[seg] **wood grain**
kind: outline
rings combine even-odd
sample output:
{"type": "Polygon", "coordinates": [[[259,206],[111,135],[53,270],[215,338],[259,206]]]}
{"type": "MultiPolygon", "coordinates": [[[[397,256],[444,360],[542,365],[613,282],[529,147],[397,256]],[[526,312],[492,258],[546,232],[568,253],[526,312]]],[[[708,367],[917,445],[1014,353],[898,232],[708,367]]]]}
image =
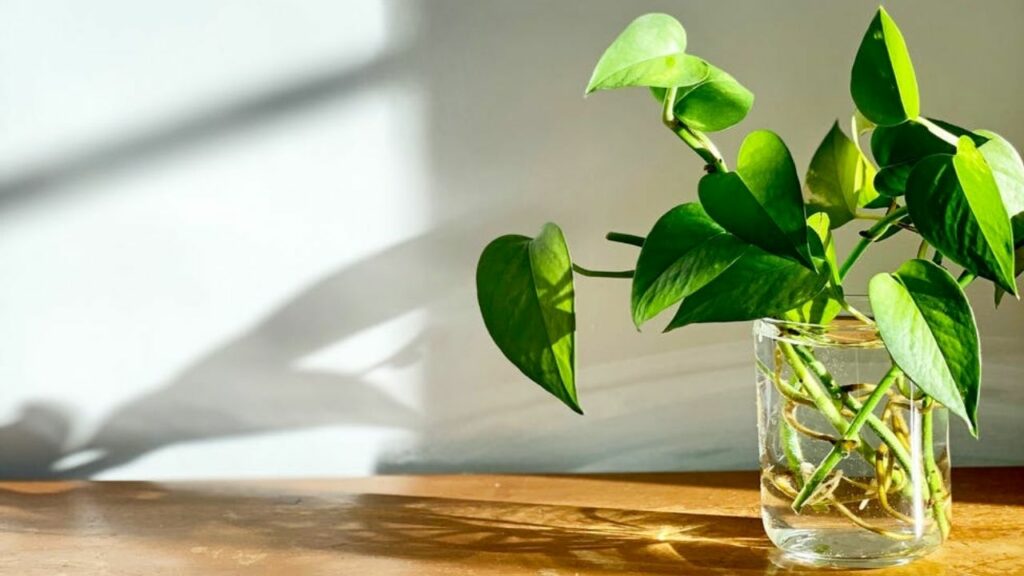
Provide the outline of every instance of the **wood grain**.
{"type": "MultiPolygon", "coordinates": [[[[461,476],[387,476],[355,479],[254,481],[207,483],[79,482],[0,482],[0,574],[235,574],[472,575],[486,574],[550,576],[588,574],[778,574],[811,572],[785,565],[764,535],[758,513],[757,478],[753,472],[562,476],[465,475],[461,476]]],[[[955,523],[953,538],[939,552],[907,566],[866,573],[881,575],[1008,575],[1024,573],[1024,468],[956,469],[954,473],[955,523]]]]}

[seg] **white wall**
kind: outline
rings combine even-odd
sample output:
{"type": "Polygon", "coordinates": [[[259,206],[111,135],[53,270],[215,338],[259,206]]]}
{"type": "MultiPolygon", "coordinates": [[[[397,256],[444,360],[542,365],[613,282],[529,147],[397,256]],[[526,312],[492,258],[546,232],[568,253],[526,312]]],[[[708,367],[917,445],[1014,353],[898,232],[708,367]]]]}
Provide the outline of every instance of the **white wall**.
{"type": "MultiPolygon", "coordinates": [[[[802,167],[835,117],[850,114],[847,83],[850,61],[875,5],[868,3],[635,2],[269,1],[142,3],[122,1],[0,0],[0,476],[69,475],[123,478],[360,474],[378,471],[687,469],[755,466],[751,345],[746,324],[690,328],[665,335],[632,330],[626,282],[578,282],[581,399],[588,416],[578,418],[517,374],[489,342],[477,314],[472,284],[476,256],[491,236],[505,232],[533,233],[549,218],[563,224],[577,261],[591,266],[627,267],[633,251],[600,240],[608,229],[643,233],[669,206],[693,199],[701,164],[657,124],[657,108],[641,93],[602,94],[582,101],[582,88],[600,51],[631,18],[647,10],[671,11],[688,26],[691,49],[726,68],[757,93],[755,109],[746,123],[718,138],[730,157],[746,131],[766,126],[783,134],[802,167]]],[[[914,53],[927,114],[993,130],[1024,146],[1024,114],[1019,107],[1022,3],[1010,1],[977,5],[923,2],[890,2],[914,53]]],[[[1024,306],[1010,301],[994,313],[987,290],[974,290],[986,359],[980,444],[958,432],[954,449],[957,464],[1024,464],[1014,404],[1021,405],[1024,306]]],[[[868,270],[894,266],[915,249],[906,239],[871,256],[853,281],[864,283],[868,270]]]]}

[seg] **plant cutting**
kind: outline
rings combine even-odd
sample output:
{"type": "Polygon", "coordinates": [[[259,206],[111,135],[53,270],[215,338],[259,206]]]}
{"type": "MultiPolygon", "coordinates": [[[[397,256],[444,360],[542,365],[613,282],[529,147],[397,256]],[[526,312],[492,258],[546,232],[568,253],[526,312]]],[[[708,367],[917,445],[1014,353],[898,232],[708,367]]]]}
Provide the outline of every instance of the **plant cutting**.
{"type": "Polygon", "coordinates": [[[679,21],[665,14],[645,14],[628,25],[599,59],[585,93],[639,87],[653,95],[652,113],[701,159],[706,173],[695,186],[698,200],[668,209],[644,237],[611,231],[606,239],[638,248],[635,269],[624,271],[589,270],[573,262],[560,227],[548,222],[537,236],[508,235],[495,239],[482,252],[476,274],[478,302],[487,330],[503,354],[529,378],[582,415],[576,381],[574,276],[631,280],[630,313],[637,328],[674,307],[665,331],[702,323],[754,321],[763,519],[772,542],[797,559],[835,565],[873,566],[903,562],[933,550],[949,535],[952,520],[947,424],[952,415],[977,436],[982,365],[977,323],[963,288],[975,281],[991,282],[996,306],[1005,296],[1018,297],[1016,281],[1024,267],[1024,164],[1014,147],[995,132],[961,126],[922,115],[914,68],[901,32],[887,12],[880,8],[868,27],[853,62],[850,85],[854,109],[845,133],[838,121],[827,131],[801,182],[793,158],[780,135],[765,129],[747,134],[733,163],[728,163],[708,135],[737,125],[753,106],[754,95],[728,72],[687,51],[687,35],[679,21]],[[865,252],[897,235],[918,237],[918,248],[898,269],[876,273],[865,288],[846,286],[847,276],[865,252]],[[841,259],[832,236],[836,228],[860,225],[859,242],[841,259]]]}

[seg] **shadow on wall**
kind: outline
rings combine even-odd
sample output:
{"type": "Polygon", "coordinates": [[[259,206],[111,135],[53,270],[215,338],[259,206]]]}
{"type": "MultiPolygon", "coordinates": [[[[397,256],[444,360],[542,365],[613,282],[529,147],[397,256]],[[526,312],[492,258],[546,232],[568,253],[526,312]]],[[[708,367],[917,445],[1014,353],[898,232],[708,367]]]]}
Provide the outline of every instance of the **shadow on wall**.
{"type": "MultiPolygon", "coordinates": [[[[59,192],[78,180],[96,177],[231,133],[248,130],[281,116],[344,98],[397,75],[413,75],[428,91],[429,154],[433,172],[453,186],[430,199],[440,221],[460,221],[397,245],[336,272],[303,291],[242,335],[201,357],[177,377],[115,410],[83,445],[68,446],[73,408],[44,403],[26,405],[15,422],[0,428],[0,446],[6,447],[0,477],[87,477],[117,467],[161,447],[197,440],[337,424],[366,425],[421,432],[454,429],[467,410],[450,404],[457,398],[474,406],[507,405],[510,401],[471,383],[480,380],[480,367],[502,362],[473,316],[473,331],[449,332],[450,324],[441,317],[384,363],[392,367],[422,362],[427,366],[421,410],[431,416],[429,426],[421,412],[400,403],[358,374],[340,374],[296,369],[297,361],[336,342],[410,312],[427,308],[441,316],[472,309],[472,268],[503,202],[521,207],[534,199],[523,195],[521,181],[492,178],[483,189],[476,179],[514,165],[529,167],[553,143],[535,140],[531,148],[522,147],[524,136],[509,137],[510,129],[530,117],[531,131],[545,133],[558,110],[534,111],[530,99],[511,99],[502,104],[505,113],[495,117],[495,103],[479,99],[480,90],[505,90],[507,71],[518,59],[515,38],[524,34],[548,33],[576,17],[574,8],[543,9],[540,4],[517,9],[502,5],[472,8],[458,2],[434,3],[428,11],[412,5],[420,29],[408,48],[368,67],[333,72],[208,110],[146,132],[97,143],[88,154],[60,158],[43,167],[0,179],[0,209],[13,209],[59,192]],[[92,459],[59,471],[53,465],[73,454],[92,459]],[[465,219],[466,197],[487,196],[467,205],[487,210],[465,219]],[[501,30],[480,30],[479,21],[502,20],[501,30]],[[483,54],[466,54],[466,45],[483,45],[483,54]],[[489,59],[495,66],[479,68],[479,58],[489,59]],[[536,15],[546,11],[552,17],[538,22],[536,15]]],[[[480,449],[484,467],[501,458],[494,444],[520,444],[523,437],[511,430],[480,449]]],[[[562,66],[553,63],[531,71],[527,82],[550,81],[562,66]]],[[[576,453],[575,464],[584,464],[599,457],[604,448],[576,453]]],[[[538,469],[564,469],[566,462],[549,454],[538,469]]],[[[588,51],[560,46],[557,52],[570,59],[588,51]]],[[[578,99],[577,80],[562,79],[578,99]]],[[[465,437],[452,451],[474,445],[465,437]]],[[[527,395],[541,404],[550,404],[545,396],[527,395]]],[[[393,466],[385,455],[382,470],[393,466]]]]}
{"type": "MultiPolygon", "coordinates": [[[[194,440],[341,423],[413,429],[420,415],[364,380],[361,374],[343,375],[296,369],[293,365],[303,357],[331,343],[426,305],[456,281],[452,273],[440,273],[458,238],[434,236],[413,239],[339,271],[308,288],[243,335],[197,360],[191,367],[165,385],[126,404],[110,415],[85,445],[68,447],[73,408],[44,402],[25,405],[16,421],[0,428],[0,446],[4,446],[0,477],[88,476],[125,463],[160,447],[194,440]],[[68,455],[68,451],[97,456],[88,462],[57,473],[52,466],[68,455]],[[415,277],[418,290],[409,290],[410,279],[415,277]]],[[[46,165],[0,179],[0,209],[16,208],[70,188],[66,184],[108,173],[222,136],[253,129],[286,115],[350,97],[397,76],[410,74],[407,52],[389,53],[361,67],[336,70],[193,114],[144,132],[98,143],[86,153],[59,158],[46,165]]],[[[422,334],[385,361],[393,367],[418,361],[425,352],[422,334]]]]}
{"type": "MultiPolygon", "coordinates": [[[[40,402],[26,405],[15,422],[0,428],[0,446],[4,446],[0,477],[88,476],[125,463],[160,447],[194,440],[341,423],[400,428],[416,428],[420,415],[363,379],[361,374],[343,375],[295,369],[296,361],[334,342],[428,304],[457,280],[444,261],[457,254],[458,237],[435,234],[410,240],[334,273],[301,293],[243,335],[203,357],[166,385],[125,405],[110,415],[85,445],[71,447],[74,453],[91,453],[96,459],[57,473],[52,466],[67,455],[72,407],[40,402]],[[418,290],[408,289],[414,278],[418,290]]],[[[88,153],[60,158],[46,165],[0,179],[0,209],[14,208],[68,188],[67,184],[113,171],[227,134],[249,130],[283,116],[358,94],[389,78],[410,73],[407,53],[387,54],[366,66],[338,70],[199,112],[145,132],[98,143],[88,153]]],[[[420,361],[425,346],[422,334],[385,361],[392,367],[420,361]]]]}
{"type": "MultiPolygon", "coordinates": [[[[59,473],[64,476],[85,477],[130,461],[146,453],[168,445],[195,440],[342,423],[411,429],[419,427],[422,417],[355,373],[349,376],[296,369],[296,361],[332,343],[432,303],[460,282],[451,259],[460,254],[460,233],[452,231],[444,235],[437,233],[405,242],[344,269],[310,287],[245,334],[205,356],[166,385],[123,406],[107,418],[89,442],[75,451],[96,453],[97,459],[59,473]],[[413,280],[417,290],[408,289],[413,280]]],[[[0,446],[19,446],[17,453],[5,449],[3,474],[7,477],[44,477],[53,475],[52,465],[60,459],[70,427],[67,414],[55,405],[28,405],[17,422],[0,429],[0,446]]],[[[391,367],[421,362],[426,351],[423,333],[384,362],[391,367]]]]}

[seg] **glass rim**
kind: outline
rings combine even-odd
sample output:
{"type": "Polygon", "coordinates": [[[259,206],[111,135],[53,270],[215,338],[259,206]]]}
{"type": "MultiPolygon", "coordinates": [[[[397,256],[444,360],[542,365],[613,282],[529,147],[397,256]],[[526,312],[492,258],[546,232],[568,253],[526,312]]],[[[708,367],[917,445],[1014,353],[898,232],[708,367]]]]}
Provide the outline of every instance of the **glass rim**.
{"type": "MultiPolygon", "coordinates": [[[[792,327],[807,330],[824,331],[840,329],[846,331],[857,330],[877,332],[877,325],[869,324],[844,309],[831,321],[827,324],[789,320],[779,318],[767,317],[757,318],[755,322],[761,322],[778,327],[792,327]],[[841,325],[836,323],[842,321],[841,325]]],[[[870,309],[870,302],[867,294],[849,294],[844,296],[846,303],[859,308],[859,312],[873,320],[873,315],[870,309]]]]}
{"type": "Polygon", "coordinates": [[[810,331],[822,332],[826,332],[838,330],[847,331],[854,331],[877,332],[877,325],[873,324],[869,324],[858,318],[847,313],[844,313],[839,315],[829,323],[825,324],[796,321],[768,317],[755,319],[754,321],[777,327],[789,328],[793,328],[810,331]]]}
{"type": "MultiPolygon", "coordinates": [[[[827,324],[807,322],[768,317],[755,320],[753,330],[755,336],[787,341],[796,345],[809,345],[842,348],[885,348],[884,343],[876,325],[866,321],[844,310],[827,324]]],[[[865,310],[858,312],[871,319],[867,296],[851,295],[844,298],[848,304],[864,306],[865,310]]]]}

